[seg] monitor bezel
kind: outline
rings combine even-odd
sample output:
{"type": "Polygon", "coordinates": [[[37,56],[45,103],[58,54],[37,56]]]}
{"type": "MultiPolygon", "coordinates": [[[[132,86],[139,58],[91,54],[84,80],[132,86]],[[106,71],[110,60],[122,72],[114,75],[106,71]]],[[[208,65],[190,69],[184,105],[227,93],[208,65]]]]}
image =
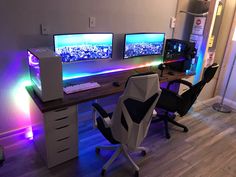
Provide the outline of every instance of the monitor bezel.
{"type": "MultiPolygon", "coordinates": [[[[62,64],[67,64],[80,62],[95,61],[93,62],[104,60],[111,60],[113,57],[114,39],[114,33],[112,32],[90,32],[86,33],[57,33],[53,34],[53,49],[56,54],[55,47],[55,36],[66,35],[71,35],[86,34],[112,34],[112,51],[111,58],[105,58],[89,59],[81,60],[69,62],[63,62],[62,60],[62,64]]],[[[58,54],[59,56],[61,55],[59,54],[58,54]]]]}
{"type": "Polygon", "coordinates": [[[166,33],[162,32],[139,32],[137,33],[126,33],[124,36],[123,52],[123,59],[128,59],[140,57],[151,56],[163,56],[163,53],[165,46],[166,33]],[[126,36],[129,35],[136,35],[139,34],[164,34],[163,44],[163,48],[162,49],[161,54],[154,54],[144,55],[136,56],[125,58],[125,52],[126,40],[126,36]]]}

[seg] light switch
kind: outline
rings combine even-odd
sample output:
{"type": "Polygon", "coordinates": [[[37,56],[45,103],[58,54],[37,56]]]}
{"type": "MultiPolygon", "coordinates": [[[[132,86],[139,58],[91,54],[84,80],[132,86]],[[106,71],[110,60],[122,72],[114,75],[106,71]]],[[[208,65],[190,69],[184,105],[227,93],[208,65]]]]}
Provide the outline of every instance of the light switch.
{"type": "Polygon", "coordinates": [[[49,35],[50,34],[48,25],[44,24],[41,24],[40,26],[41,30],[41,34],[44,35],[49,35]]]}
{"type": "Polygon", "coordinates": [[[170,22],[170,28],[175,28],[176,24],[176,18],[175,17],[171,17],[170,22]]]}
{"type": "Polygon", "coordinates": [[[96,25],[96,18],[94,17],[89,17],[89,28],[94,28],[96,25]]]}

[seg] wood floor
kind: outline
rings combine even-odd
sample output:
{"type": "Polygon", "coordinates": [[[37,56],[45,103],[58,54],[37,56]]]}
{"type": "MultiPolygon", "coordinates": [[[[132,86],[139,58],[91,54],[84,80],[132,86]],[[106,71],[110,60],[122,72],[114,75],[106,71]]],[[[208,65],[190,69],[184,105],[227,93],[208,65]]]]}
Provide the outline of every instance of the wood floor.
{"type": "MultiPolygon", "coordinates": [[[[152,123],[148,135],[143,144],[145,146],[149,148],[149,153],[143,158],[138,152],[131,155],[140,167],[140,176],[143,177],[236,177],[236,113],[226,114],[216,112],[209,105],[203,105],[202,107],[191,111],[188,115],[182,118],[176,118],[180,122],[186,125],[191,130],[187,133],[183,133],[177,128],[170,126],[172,139],[168,140],[164,138],[163,126],[161,122],[152,123]]],[[[97,130],[92,128],[91,121],[80,121],[79,130],[79,135],[80,139],[79,150],[80,157],[56,167],[48,170],[34,148],[33,142],[22,138],[12,143],[5,147],[6,155],[6,161],[3,167],[0,168],[0,177],[91,177],[95,177],[100,176],[100,171],[103,164],[111,157],[111,152],[103,151],[98,156],[95,152],[95,146],[103,144],[107,142],[97,130]]],[[[106,176],[111,177],[127,177],[132,176],[133,170],[131,166],[122,155],[121,155],[109,169],[106,176]]]]}

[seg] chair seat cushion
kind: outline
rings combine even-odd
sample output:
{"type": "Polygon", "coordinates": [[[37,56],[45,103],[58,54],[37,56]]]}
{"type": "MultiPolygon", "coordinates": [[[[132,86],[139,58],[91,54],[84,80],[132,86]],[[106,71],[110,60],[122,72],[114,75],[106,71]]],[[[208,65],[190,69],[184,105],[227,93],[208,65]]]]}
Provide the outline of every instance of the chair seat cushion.
{"type": "Polygon", "coordinates": [[[159,99],[157,103],[157,108],[161,108],[168,111],[169,112],[175,112],[177,111],[180,106],[181,108],[182,102],[182,98],[178,94],[167,89],[162,89],[162,92],[159,99]]]}
{"type": "MultiPolygon", "coordinates": [[[[99,130],[108,141],[112,144],[119,144],[121,143],[114,139],[114,137],[112,135],[112,133],[111,128],[109,128],[105,127],[103,120],[102,120],[103,118],[99,116],[97,119],[97,127],[99,130]]],[[[113,113],[110,113],[108,114],[111,119],[113,113]]]]}

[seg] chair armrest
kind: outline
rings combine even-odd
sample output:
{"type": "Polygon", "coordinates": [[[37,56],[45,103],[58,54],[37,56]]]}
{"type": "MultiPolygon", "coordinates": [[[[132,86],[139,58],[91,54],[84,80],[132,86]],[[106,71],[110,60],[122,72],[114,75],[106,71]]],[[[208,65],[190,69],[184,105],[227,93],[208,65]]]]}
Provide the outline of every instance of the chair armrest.
{"type": "Polygon", "coordinates": [[[189,87],[190,89],[192,86],[193,85],[189,82],[185,80],[179,80],[181,79],[178,80],[170,81],[167,86],[168,91],[170,87],[170,85],[177,83],[183,84],[189,87]]]}
{"type": "Polygon", "coordinates": [[[94,110],[95,108],[95,112],[96,110],[102,118],[109,117],[107,112],[97,103],[93,103],[92,106],[94,110]]]}
{"type": "Polygon", "coordinates": [[[96,111],[102,119],[104,124],[106,128],[110,127],[111,123],[111,119],[106,111],[97,103],[93,103],[92,105],[94,113],[93,117],[94,121],[95,128],[96,126],[97,128],[96,113],[95,115],[96,111]]]}

